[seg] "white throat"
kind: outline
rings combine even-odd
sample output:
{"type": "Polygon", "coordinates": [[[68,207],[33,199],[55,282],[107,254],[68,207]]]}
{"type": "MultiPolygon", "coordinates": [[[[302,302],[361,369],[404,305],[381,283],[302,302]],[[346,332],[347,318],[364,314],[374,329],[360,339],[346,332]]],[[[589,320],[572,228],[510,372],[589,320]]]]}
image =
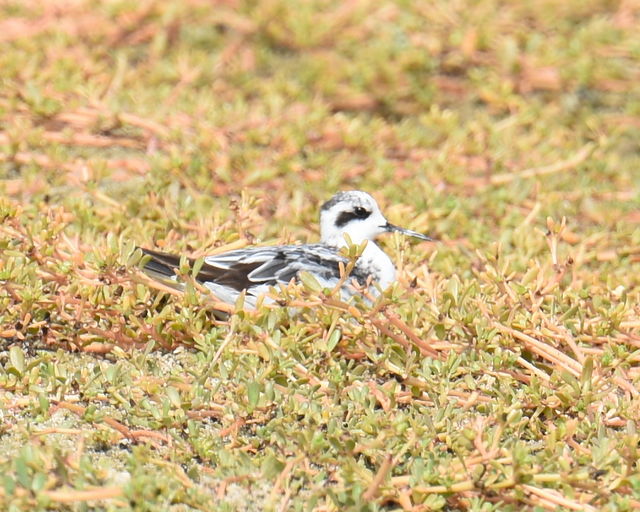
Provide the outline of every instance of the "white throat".
{"type": "Polygon", "coordinates": [[[331,236],[326,236],[321,239],[321,242],[332,247],[339,248],[344,248],[350,245],[360,245],[367,240],[367,245],[374,244],[376,243],[374,241],[358,233],[350,233],[346,231],[338,232],[331,236]],[[348,237],[349,242],[345,236],[345,232],[348,237]]]}

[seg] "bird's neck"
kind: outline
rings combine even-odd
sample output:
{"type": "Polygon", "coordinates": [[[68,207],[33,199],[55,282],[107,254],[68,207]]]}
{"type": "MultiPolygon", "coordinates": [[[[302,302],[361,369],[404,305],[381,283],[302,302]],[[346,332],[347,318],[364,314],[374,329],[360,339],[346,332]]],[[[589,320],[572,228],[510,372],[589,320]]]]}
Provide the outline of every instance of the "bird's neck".
{"type": "Polygon", "coordinates": [[[345,237],[345,233],[340,233],[331,237],[322,237],[322,243],[338,249],[349,247],[349,245],[360,245],[366,240],[368,246],[372,244],[375,245],[375,242],[355,233],[354,234],[348,233],[347,234],[349,237],[349,243],[345,237]]]}

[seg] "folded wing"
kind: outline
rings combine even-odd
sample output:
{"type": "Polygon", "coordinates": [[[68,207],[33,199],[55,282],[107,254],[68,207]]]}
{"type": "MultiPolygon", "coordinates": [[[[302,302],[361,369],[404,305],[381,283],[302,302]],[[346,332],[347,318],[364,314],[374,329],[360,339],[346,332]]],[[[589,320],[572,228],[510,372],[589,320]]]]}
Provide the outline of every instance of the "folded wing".
{"type": "MultiPolygon", "coordinates": [[[[340,277],[339,263],[347,264],[347,259],[331,248],[320,244],[301,246],[292,245],[286,246],[260,247],[236,250],[206,257],[196,279],[204,284],[215,284],[219,287],[226,287],[237,292],[276,285],[280,283],[285,284],[296,278],[302,270],[314,275],[325,286],[336,284],[340,277]]],[[[142,248],[143,253],[151,257],[143,269],[155,277],[175,280],[176,270],[181,263],[178,256],[142,248]]],[[[189,266],[193,265],[195,260],[189,259],[189,266]]]]}

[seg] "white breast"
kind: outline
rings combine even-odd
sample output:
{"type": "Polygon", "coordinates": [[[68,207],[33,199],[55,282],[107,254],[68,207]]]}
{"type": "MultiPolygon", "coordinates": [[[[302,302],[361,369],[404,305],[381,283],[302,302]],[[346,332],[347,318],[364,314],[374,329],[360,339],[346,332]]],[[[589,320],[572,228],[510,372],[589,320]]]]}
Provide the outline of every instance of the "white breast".
{"type": "Polygon", "coordinates": [[[376,281],[383,290],[395,281],[396,269],[388,255],[382,251],[378,245],[371,241],[369,241],[357,263],[358,268],[372,276],[374,281],[376,281]]]}

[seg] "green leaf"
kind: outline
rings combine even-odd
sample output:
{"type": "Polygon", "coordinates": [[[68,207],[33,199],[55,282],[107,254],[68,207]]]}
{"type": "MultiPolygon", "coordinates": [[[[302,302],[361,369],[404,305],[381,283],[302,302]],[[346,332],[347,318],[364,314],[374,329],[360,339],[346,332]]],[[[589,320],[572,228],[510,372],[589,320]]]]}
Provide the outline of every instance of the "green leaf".
{"type": "Polygon", "coordinates": [[[204,263],[204,259],[203,258],[200,258],[196,259],[191,270],[191,276],[195,279],[196,277],[199,273],[204,263]]]}
{"type": "Polygon", "coordinates": [[[15,480],[9,475],[7,474],[3,476],[3,485],[6,495],[9,496],[13,495],[13,494],[15,490],[16,484],[15,480]]]}
{"type": "Polygon", "coordinates": [[[459,296],[460,282],[456,275],[454,276],[448,281],[446,289],[452,298],[455,304],[458,304],[459,300],[459,296]]]}
{"type": "Polygon", "coordinates": [[[40,409],[43,414],[45,414],[49,411],[50,405],[50,403],[48,399],[45,394],[41,393],[38,396],[38,400],[40,409]]]}
{"type": "Polygon", "coordinates": [[[594,367],[593,362],[593,358],[589,356],[585,359],[582,372],[580,378],[581,385],[583,392],[591,388],[593,368],[594,367]]]}
{"type": "Polygon", "coordinates": [[[273,479],[281,473],[285,466],[285,464],[278,459],[275,455],[269,454],[263,461],[261,467],[262,477],[269,479],[273,479]]]}
{"type": "Polygon", "coordinates": [[[257,381],[253,381],[247,384],[247,393],[249,410],[252,411],[257,406],[260,395],[260,385],[257,381]]]}
{"type": "Polygon", "coordinates": [[[329,338],[327,341],[327,346],[326,348],[327,352],[331,352],[336,346],[342,337],[342,333],[340,329],[334,329],[329,338]]]}
{"type": "Polygon", "coordinates": [[[23,456],[19,456],[15,462],[15,468],[17,480],[20,485],[25,488],[29,488],[31,483],[28,470],[27,465],[23,456]]]}
{"type": "Polygon", "coordinates": [[[31,485],[31,489],[36,492],[40,491],[40,490],[44,489],[46,482],[46,474],[44,473],[37,473],[34,477],[31,485]]]}
{"type": "Polygon", "coordinates": [[[181,408],[182,406],[182,402],[180,396],[180,395],[177,389],[171,386],[169,386],[166,390],[168,399],[174,407],[181,408]]]}
{"type": "Polygon", "coordinates": [[[24,353],[21,348],[17,346],[10,347],[9,353],[10,361],[13,367],[22,375],[25,370],[25,358],[24,353]]]}
{"type": "Polygon", "coordinates": [[[319,293],[322,291],[322,287],[318,281],[313,275],[308,272],[299,272],[298,276],[303,285],[308,289],[314,292],[319,293]]]}

